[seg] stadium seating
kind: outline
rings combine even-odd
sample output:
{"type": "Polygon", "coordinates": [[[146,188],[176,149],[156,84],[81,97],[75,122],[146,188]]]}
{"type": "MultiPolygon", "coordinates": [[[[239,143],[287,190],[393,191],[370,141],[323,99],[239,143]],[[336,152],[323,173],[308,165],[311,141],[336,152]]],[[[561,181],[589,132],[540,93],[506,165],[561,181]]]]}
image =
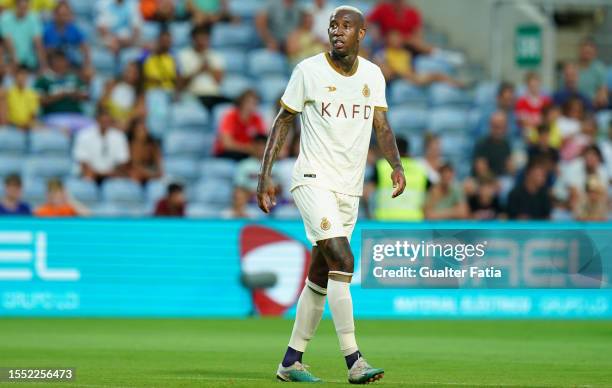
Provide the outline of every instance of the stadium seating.
{"type": "Polygon", "coordinates": [[[252,77],[257,78],[267,75],[283,75],[287,73],[288,69],[286,58],[282,55],[280,53],[272,52],[266,49],[257,49],[249,52],[248,63],[249,73],[252,77]]]}
{"type": "Polygon", "coordinates": [[[245,74],[247,70],[247,56],[244,50],[229,48],[231,49],[220,49],[216,51],[223,59],[224,63],[224,70],[226,74],[245,74]]]}
{"type": "Polygon", "coordinates": [[[286,87],[289,79],[285,76],[279,75],[273,75],[271,76],[265,76],[261,78],[257,85],[257,90],[258,94],[261,98],[264,103],[274,103],[279,100],[283,93],[286,87]]]}
{"type": "Polygon", "coordinates": [[[187,206],[186,211],[186,216],[193,218],[220,218],[221,212],[217,206],[208,205],[200,203],[192,203],[187,206]]]}
{"type": "Polygon", "coordinates": [[[407,107],[399,106],[395,106],[388,112],[388,120],[391,127],[395,132],[404,136],[408,136],[415,133],[422,133],[428,126],[429,115],[426,109],[407,107]]]}
{"type": "Polygon", "coordinates": [[[427,56],[419,56],[414,60],[415,71],[420,74],[438,73],[451,74],[452,72],[452,67],[446,62],[442,61],[438,59],[427,56]]]}
{"type": "Polygon", "coordinates": [[[166,156],[170,156],[193,157],[197,158],[203,155],[205,148],[207,144],[206,135],[202,133],[189,131],[180,131],[171,131],[165,134],[163,142],[164,152],[166,156]]]}
{"type": "Polygon", "coordinates": [[[430,105],[434,107],[452,106],[459,107],[469,107],[472,103],[470,96],[463,90],[444,83],[437,83],[430,86],[429,91],[429,95],[430,105]]]}
{"type": "Polygon", "coordinates": [[[429,124],[429,128],[433,133],[442,134],[448,132],[455,132],[466,131],[467,127],[467,113],[465,110],[457,108],[436,108],[431,111],[429,124]]]}
{"type": "Polygon", "coordinates": [[[171,118],[170,126],[174,129],[187,130],[206,130],[208,127],[208,112],[196,99],[185,99],[183,100],[172,104],[170,116],[171,118]]]}
{"type": "Polygon", "coordinates": [[[0,177],[6,176],[10,174],[18,174],[20,173],[25,160],[24,157],[15,155],[8,155],[0,151],[0,177]]]}
{"type": "Polygon", "coordinates": [[[108,50],[104,48],[97,46],[93,46],[91,49],[91,58],[93,65],[97,71],[102,73],[106,75],[112,75],[116,70],[115,56],[108,50]]]}
{"type": "Polygon", "coordinates": [[[5,127],[0,129],[0,154],[5,155],[20,155],[25,153],[26,149],[26,144],[27,140],[24,132],[11,128],[5,127]]]}
{"type": "Polygon", "coordinates": [[[609,67],[607,71],[607,81],[608,89],[611,90],[612,90],[612,67],[609,67]]]}
{"type": "Polygon", "coordinates": [[[145,42],[149,42],[147,43],[154,42],[157,38],[158,36],[160,31],[160,27],[159,23],[151,22],[144,22],[142,28],[141,32],[142,40],[145,42]]]}
{"type": "Polygon", "coordinates": [[[200,165],[201,177],[204,179],[218,180],[222,180],[230,183],[234,180],[235,171],[237,163],[234,161],[229,159],[213,158],[207,158],[202,161],[200,165]]]}
{"type": "Polygon", "coordinates": [[[145,96],[145,101],[148,113],[147,116],[147,125],[151,134],[157,138],[161,138],[163,134],[169,126],[170,116],[170,97],[166,91],[153,89],[148,91],[145,96]]]}
{"type": "Polygon", "coordinates": [[[187,182],[192,181],[198,178],[199,174],[197,159],[185,156],[166,156],[164,163],[164,170],[168,178],[172,180],[177,180],[181,182],[187,182]]]}
{"type": "Polygon", "coordinates": [[[35,154],[53,155],[64,156],[68,155],[70,151],[70,140],[65,134],[55,130],[47,129],[33,131],[30,136],[30,153],[35,154]]]}
{"type": "Polygon", "coordinates": [[[425,107],[428,103],[428,97],[424,89],[416,86],[404,80],[399,80],[392,83],[390,89],[390,99],[389,104],[396,105],[408,104],[421,106],[425,107]]]}
{"type": "Polygon", "coordinates": [[[498,83],[494,82],[482,82],[475,88],[475,96],[474,100],[476,106],[480,108],[489,108],[495,105],[498,83]]]}
{"type": "Polygon", "coordinates": [[[252,83],[249,78],[241,75],[232,74],[228,74],[223,80],[221,86],[221,93],[225,96],[233,99],[239,96],[244,91],[253,87],[252,83]]]}
{"type": "Polygon", "coordinates": [[[166,195],[167,189],[167,183],[163,180],[153,180],[148,182],[145,188],[145,198],[146,202],[150,205],[154,204],[166,195]]]}
{"type": "Polygon", "coordinates": [[[94,182],[81,179],[77,178],[70,178],[66,180],[65,186],[68,192],[77,200],[85,205],[89,207],[93,206],[97,204],[99,200],[99,194],[97,186],[94,182]]]}
{"type": "Polygon", "coordinates": [[[120,71],[123,71],[128,63],[132,62],[137,61],[141,59],[143,55],[143,49],[136,47],[126,48],[126,49],[122,50],[119,56],[119,61],[120,71]]]}
{"type": "Polygon", "coordinates": [[[143,196],[143,191],[140,185],[129,179],[115,178],[106,180],[102,185],[102,197],[105,202],[109,203],[113,203],[116,205],[138,205],[142,202],[143,196]]]}
{"type": "Polygon", "coordinates": [[[252,20],[265,4],[258,0],[231,0],[229,3],[229,8],[232,13],[233,14],[248,22],[252,20]]]}
{"type": "Polygon", "coordinates": [[[224,48],[247,49],[255,47],[257,40],[257,35],[252,26],[247,24],[218,23],[213,26],[211,36],[211,46],[214,48],[224,48]]]}
{"type": "Polygon", "coordinates": [[[36,179],[26,178],[23,182],[23,199],[35,207],[45,202],[46,194],[46,183],[40,179],[36,179]]]}
{"type": "Polygon", "coordinates": [[[300,218],[300,214],[298,208],[294,205],[288,204],[278,206],[274,209],[272,214],[274,218],[283,220],[298,219],[300,218]]]}
{"type": "Polygon", "coordinates": [[[220,206],[227,206],[231,203],[232,197],[232,190],[233,192],[232,184],[224,180],[212,179],[203,179],[198,182],[195,187],[193,193],[190,197],[194,199],[197,203],[220,206]]]}
{"type": "Polygon", "coordinates": [[[22,173],[27,177],[32,179],[37,178],[44,180],[51,178],[63,178],[68,176],[71,172],[73,167],[73,163],[70,157],[66,156],[55,156],[37,155],[28,157],[23,168],[22,173]]]}
{"type": "Polygon", "coordinates": [[[170,33],[172,37],[173,41],[173,47],[179,49],[189,45],[190,43],[190,33],[192,28],[191,23],[187,22],[175,22],[170,24],[170,33]]]}
{"type": "Polygon", "coordinates": [[[214,129],[216,132],[218,128],[222,118],[225,113],[234,106],[233,104],[229,103],[225,103],[223,104],[219,104],[214,107],[212,113],[212,125],[214,129]]]}

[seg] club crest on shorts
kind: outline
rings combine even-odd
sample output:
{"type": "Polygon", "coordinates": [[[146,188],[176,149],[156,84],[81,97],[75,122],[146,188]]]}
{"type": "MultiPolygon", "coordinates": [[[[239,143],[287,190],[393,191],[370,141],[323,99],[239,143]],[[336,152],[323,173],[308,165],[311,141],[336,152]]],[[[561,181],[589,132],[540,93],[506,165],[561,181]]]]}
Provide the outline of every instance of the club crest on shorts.
{"type": "Polygon", "coordinates": [[[363,96],[365,97],[369,97],[370,95],[370,90],[367,84],[364,84],[364,86],[362,92],[363,96]]]}
{"type": "Polygon", "coordinates": [[[326,231],[330,229],[331,227],[331,222],[325,217],[323,217],[321,221],[321,222],[320,226],[322,230],[326,231]]]}

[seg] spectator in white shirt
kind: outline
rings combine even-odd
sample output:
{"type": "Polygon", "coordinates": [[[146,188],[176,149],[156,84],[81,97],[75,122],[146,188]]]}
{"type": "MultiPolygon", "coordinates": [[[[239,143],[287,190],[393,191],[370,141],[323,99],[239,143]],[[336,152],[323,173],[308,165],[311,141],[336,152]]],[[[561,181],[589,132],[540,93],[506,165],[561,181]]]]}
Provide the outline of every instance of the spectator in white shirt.
{"type": "Polygon", "coordinates": [[[215,105],[222,102],[227,102],[229,101],[220,95],[220,85],[223,79],[224,71],[224,63],[222,57],[209,48],[209,27],[203,26],[197,26],[192,29],[191,33],[192,45],[180,51],[178,56],[179,62],[183,77],[183,85],[188,92],[198,97],[204,106],[210,109],[215,105]]]}
{"type": "Polygon", "coordinates": [[[96,14],[96,26],[101,36],[104,43],[113,53],[117,55],[121,49],[138,44],[142,25],[142,18],[138,6],[138,2],[134,0],[100,0],[97,5],[96,14]]]}
{"type": "Polygon", "coordinates": [[[112,127],[113,120],[109,112],[105,108],[100,108],[97,113],[97,125],[83,130],[77,135],[73,152],[74,158],[79,164],[81,168],[81,174],[83,178],[101,183],[104,179],[111,177],[125,176],[127,169],[127,165],[130,159],[128,142],[124,133],[112,127]]]}

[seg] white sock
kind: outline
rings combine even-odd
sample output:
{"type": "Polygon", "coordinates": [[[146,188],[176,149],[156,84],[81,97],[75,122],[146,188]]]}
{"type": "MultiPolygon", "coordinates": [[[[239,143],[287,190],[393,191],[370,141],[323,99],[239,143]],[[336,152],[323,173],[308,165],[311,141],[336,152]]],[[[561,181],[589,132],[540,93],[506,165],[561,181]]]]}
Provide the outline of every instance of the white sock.
{"type": "Polygon", "coordinates": [[[352,300],[350,292],[350,283],[337,281],[332,279],[328,279],[328,301],[339,341],[341,351],[346,356],[352,354],[358,350],[355,335],[355,330],[353,316],[353,309],[352,300]]]}
{"type": "Polygon", "coordinates": [[[306,284],[303,289],[298,300],[295,319],[293,329],[289,343],[289,347],[301,352],[304,352],[309,341],[313,336],[321,320],[324,309],[327,290],[313,283],[307,279],[306,284]]]}

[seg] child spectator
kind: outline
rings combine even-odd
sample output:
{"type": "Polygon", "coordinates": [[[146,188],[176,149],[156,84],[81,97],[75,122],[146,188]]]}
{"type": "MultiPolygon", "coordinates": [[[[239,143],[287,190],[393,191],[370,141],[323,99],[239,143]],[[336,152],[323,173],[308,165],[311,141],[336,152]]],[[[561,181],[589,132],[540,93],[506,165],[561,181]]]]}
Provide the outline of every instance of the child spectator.
{"type": "Polygon", "coordinates": [[[128,130],[128,136],[130,152],[131,157],[128,168],[128,174],[134,180],[141,183],[145,183],[149,180],[159,178],[163,175],[162,170],[162,153],[159,144],[148,132],[144,119],[140,118],[133,120],[128,130]]]}
{"type": "Polygon", "coordinates": [[[70,197],[69,193],[65,191],[63,184],[59,179],[50,179],[47,184],[47,199],[46,203],[36,209],[35,215],[39,217],[67,217],[84,216],[90,214],[89,210],[82,205],[70,197]]]}
{"type": "Polygon", "coordinates": [[[8,10],[3,12],[0,18],[0,25],[2,36],[7,47],[14,66],[22,64],[31,69],[37,69],[46,70],[47,64],[42,39],[42,24],[37,14],[33,12],[29,11],[29,0],[15,0],[15,10],[8,10]]]}
{"type": "Polygon", "coordinates": [[[137,62],[131,62],[126,65],[120,78],[115,80],[111,80],[105,85],[105,89],[100,102],[104,107],[108,109],[115,122],[117,129],[126,130],[128,126],[133,120],[145,117],[145,104],[140,67],[137,62]]]}
{"type": "Polygon", "coordinates": [[[39,108],[39,96],[35,90],[27,86],[29,74],[27,67],[23,66],[19,66],[15,75],[15,84],[8,91],[6,96],[8,111],[8,120],[9,124],[24,130],[31,129],[34,127],[39,108]]]}
{"type": "Polygon", "coordinates": [[[446,163],[440,169],[440,181],[437,185],[432,186],[427,194],[424,211],[426,219],[433,220],[465,219],[469,217],[469,210],[463,193],[460,187],[456,184],[455,179],[454,169],[451,164],[446,163]]]}
{"type": "Polygon", "coordinates": [[[160,217],[183,217],[185,214],[186,200],[184,192],[184,188],[181,184],[175,183],[170,183],[167,189],[167,195],[158,202],[155,209],[154,215],[160,217]]]}
{"type": "Polygon", "coordinates": [[[541,92],[541,80],[539,75],[534,72],[528,72],[525,77],[525,81],[527,86],[527,92],[517,100],[515,113],[520,126],[524,128],[536,128],[543,123],[543,109],[552,104],[552,100],[541,92]]]}
{"type": "Polygon", "coordinates": [[[257,134],[266,134],[266,127],[263,118],[257,111],[259,98],[255,91],[251,90],[247,90],[240,95],[236,100],[235,107],[225,113],[221,120],[218,130],[218,137],[215,144],[215,156],[220,157],[241,160],[250,156],[253,151],[253,140],[257,134]]]}
{"type": "Polygon", "coordinates": [[[22,183],[21,179],[18,175],[12,174],[5,177],[4,182],[4,196],[0,202],[0,216],[27,216],[31,215],[31,210],[29,205],[22,201],[22,183]]]}

